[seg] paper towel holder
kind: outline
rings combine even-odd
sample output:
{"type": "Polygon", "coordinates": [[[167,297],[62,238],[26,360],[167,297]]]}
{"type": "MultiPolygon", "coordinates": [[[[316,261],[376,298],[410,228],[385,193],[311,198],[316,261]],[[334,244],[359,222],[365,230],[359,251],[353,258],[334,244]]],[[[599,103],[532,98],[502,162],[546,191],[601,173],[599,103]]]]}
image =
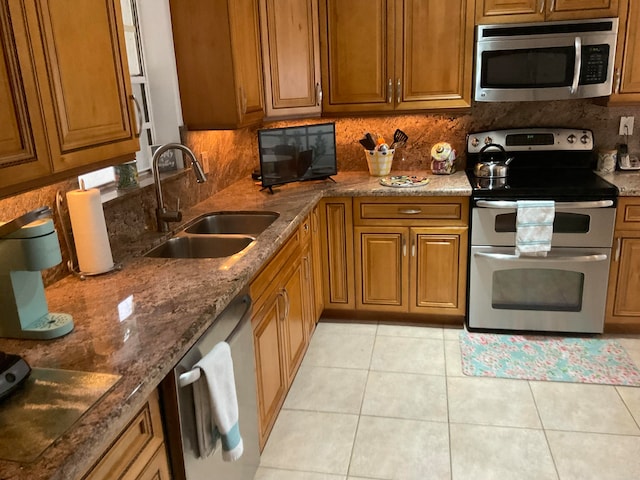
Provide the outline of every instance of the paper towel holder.
{"type": "Polygon", "coordinates": [[[59,189],[56,193],[56,211],[61,227],[65,244],[69,253],[70,258],[66,264],[69,271],[73,274],[84,280],[88,277],[98,276],[110,273],[114,271],[118,271],[122,270],[122,264],[116,262],[110,269],[103,272],[97,273],[82,272],[80,269],[74,245],[70,238],[66,220],[63,211],[63,206],[65,202],[62,192],[59,189]]]}

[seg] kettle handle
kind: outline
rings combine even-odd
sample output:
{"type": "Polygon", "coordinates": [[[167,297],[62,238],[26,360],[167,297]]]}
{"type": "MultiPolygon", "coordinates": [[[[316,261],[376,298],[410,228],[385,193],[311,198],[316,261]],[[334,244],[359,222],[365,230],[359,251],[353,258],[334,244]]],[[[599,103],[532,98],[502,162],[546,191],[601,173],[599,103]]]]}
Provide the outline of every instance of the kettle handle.
{"type": "Polygon", "coordinates": [[[490,149],[488,148],[493,148],[497,149],[501,152],[504,157],[506,157],[506,152],[503,146],[499,144],[492,143],[488,143],[490,144],[487,144],[481,148],[478,154],[478,160],[482,162],[482,157],[486,150],[490,149]]]}

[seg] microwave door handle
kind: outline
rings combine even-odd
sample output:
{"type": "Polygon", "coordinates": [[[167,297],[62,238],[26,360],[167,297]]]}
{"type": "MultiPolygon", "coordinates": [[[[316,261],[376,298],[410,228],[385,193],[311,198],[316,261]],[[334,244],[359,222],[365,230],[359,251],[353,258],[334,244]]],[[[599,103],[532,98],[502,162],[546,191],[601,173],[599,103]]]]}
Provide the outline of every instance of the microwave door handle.
{"type": "Polygon", "coordinates": [[[581,41],[581,37],[577,36],[574,43],[575,49],[574,74],[572,85],[570,91],[573,96],[577,91],[579,84],[581,66],[582,62],[581,53],[582,42],[581,41]]]}
{"type": "MultiPolygon", "coordinates": [[[[614,203],[613,200],[602,200],[598,201],[570,202],[555,202],[555,209],[577,209],[600,208],[605,208],[612,207],[614,203]]],[[[476,207],[487,208],[510,209],[517,209],[517,202],[513,201],[495,201],[480,200],[476,201],[476,207]]]]}
{"type": "Polygon", "coordinates": [[[599,254],[575,256],[561,256],[547,257],[525,256],[521,256],[508,254],[504,254],[481,252],[475,252],[473,256],[488,258],[493,260],[508,261],[528,261],[530,260],[538,262],[597,262],[604,261],[608,258],[606,254],[599,254]]]}

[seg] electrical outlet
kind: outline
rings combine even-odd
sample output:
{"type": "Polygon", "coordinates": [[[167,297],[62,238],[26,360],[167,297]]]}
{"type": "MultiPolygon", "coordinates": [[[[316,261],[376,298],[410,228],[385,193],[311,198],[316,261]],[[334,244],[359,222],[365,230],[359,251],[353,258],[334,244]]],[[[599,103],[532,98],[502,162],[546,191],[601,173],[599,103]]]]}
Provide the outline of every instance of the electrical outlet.
{"type": "Polygon", "coordinates": [[[210,170],[208,152],[204,151],[202,151],[200,157],[201,155],[201,163],[205,174],[209,174],[210,170]]]}
{"type": "Polygon", "coordinates": [[[634,116],[629,116],[631,117],[621,117],[620,120],[619,135],[629,135],[629,136],[633,134],[634,120],[634,116]]]}

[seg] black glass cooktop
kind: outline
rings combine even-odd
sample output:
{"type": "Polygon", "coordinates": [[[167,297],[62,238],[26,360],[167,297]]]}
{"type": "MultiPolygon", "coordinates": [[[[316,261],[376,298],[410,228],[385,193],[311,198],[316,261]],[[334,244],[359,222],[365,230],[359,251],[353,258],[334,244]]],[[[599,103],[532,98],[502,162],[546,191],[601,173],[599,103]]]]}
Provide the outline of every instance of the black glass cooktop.
{"type": "Polygon", "coordinates": [[[503,178],[476,178],[472,170],[467,170],[467,174],[473,189],[472,197],[476,199],[483,198],[516,199],[534,199],[564,201],[579,201],[613,199],[617,197],[618,191],[616,187],[602,178],[591,170],[575,169],[571,170],[557,170],[550,172],[531,170],[509,170],[507,177],[503,178]]]}

